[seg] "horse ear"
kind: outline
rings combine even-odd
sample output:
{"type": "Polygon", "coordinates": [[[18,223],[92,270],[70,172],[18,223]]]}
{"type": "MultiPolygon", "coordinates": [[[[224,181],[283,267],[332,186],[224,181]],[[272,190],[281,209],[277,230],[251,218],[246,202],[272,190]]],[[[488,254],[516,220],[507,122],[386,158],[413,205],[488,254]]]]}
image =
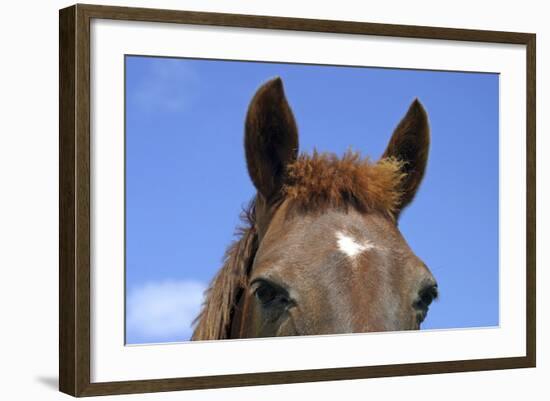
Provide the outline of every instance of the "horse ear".
{"type": "Polygon", "coordinates": [[[406,114],[396,127],[393,133],[389,143],[382,157],[385,158],[393,157],[403,162],[403,172],[405,176],[403,180],[401,188],[402,194],[398,209],[397,214],[411,202],[415,195],[419,187],[424,175],[427,163],[430,141],[430,132],[427,113],[421,103],[416,98],[410,106],[406,114]]]}
{"type": "Polygon", "coordinates": [[[269,81],[259,88],[252,100],[248,109],[245,126],[245,150],[249,174],[257,190],[268,201],[274,198],[281,191],[287,166],[296,160],[298,149],[298,134],[295,119],[285,96],[282,82],[279,77],[269,81]]]}

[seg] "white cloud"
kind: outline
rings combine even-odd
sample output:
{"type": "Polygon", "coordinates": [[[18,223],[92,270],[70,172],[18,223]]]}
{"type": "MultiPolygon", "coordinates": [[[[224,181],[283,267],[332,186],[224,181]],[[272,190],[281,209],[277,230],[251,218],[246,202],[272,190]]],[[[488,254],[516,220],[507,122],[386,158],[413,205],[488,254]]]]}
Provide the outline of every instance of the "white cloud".
{"type": "Polygon", "coordinates": [[[199,313],[206,285],[200,282],[191,280],[169,280],[158,282],[150,282],[135,288],[130,291],[127,298],[126,323],[127,335],[130,343],[180,341],[188,340],[192,333],[192,322],[199,313]]]}

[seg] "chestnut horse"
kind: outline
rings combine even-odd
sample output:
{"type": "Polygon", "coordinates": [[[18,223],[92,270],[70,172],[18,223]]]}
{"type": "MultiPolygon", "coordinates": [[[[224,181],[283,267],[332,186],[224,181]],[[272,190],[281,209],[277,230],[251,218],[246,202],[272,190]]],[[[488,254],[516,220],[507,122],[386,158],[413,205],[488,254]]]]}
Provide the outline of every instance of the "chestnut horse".
{"type": "Polygon", "coordinates": [[[245,148],[248,172],[258,192],[244,215],[245,226],[240,230],[240,237],[227,251],[224,264],[213,280],[206,294],[202,311],[195,321],[194,340],[413,330],[419,329],[437,292],[436,281],[425,264],[412,251],[396,226],[400,212],[412,201],[423,178],[426,167],[430,140],[427,114],[419,101],[415,99],[406,114],[397,126],[381,159],[375,163],[348,151],[341,159],[332,154],[298,155],[298,133],[293,114],[285,96],[282,81],[277,78],[264,84],[257,92],[250,103],[245,124],[245,148]]]}

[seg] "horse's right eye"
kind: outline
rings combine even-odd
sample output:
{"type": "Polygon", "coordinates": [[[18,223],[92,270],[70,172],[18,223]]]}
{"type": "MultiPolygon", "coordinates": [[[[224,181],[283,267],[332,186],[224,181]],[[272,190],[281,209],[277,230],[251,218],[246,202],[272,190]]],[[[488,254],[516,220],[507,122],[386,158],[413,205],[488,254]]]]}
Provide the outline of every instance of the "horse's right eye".
{"type": "Polygon", "coordinates": [[[263,304],[267,304],[271,302],[275,299],[277,295],[277,291],[272,287],[269,284],[261,283],[255,292],[256,298],[263,304]]]}
{"type": "Polygon", "coordinates": [[[253,284],[256,288],[254,290],[254,295],[262,305],[266,306],[274,303],[275,302],[279,303],[284,304],[288,303],[288,299],[284,290],[279,288],[275,285],[263,280],[260,280],[253,284]]]}

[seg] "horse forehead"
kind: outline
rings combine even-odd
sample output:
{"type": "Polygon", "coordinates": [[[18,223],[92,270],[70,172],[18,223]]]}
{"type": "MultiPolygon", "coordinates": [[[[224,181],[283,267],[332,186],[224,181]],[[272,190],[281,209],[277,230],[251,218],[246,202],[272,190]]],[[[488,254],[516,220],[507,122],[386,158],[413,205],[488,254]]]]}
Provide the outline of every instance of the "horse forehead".
{"type": "Polygon", "coordinates": [[[281,230],[290,241],[295,240],[305,246],[324,247],[334,248],[354,257],[357,253],[369,250],[394,239],[395,235],[390,224],[386,223],[382,217],[371,215],[364,215],[352,210],[347,212],[337,211],[328,211],[324,214],[304,217],[303,219],[297,219],[289,226],[283,225],[281,230]]]}
{"type": "Polygon", "coordinates": [[[377,248],[372,241],[366,238],[360,238],[357,236],[347,232],[340,230],[336,230],[335,235],[338,250],[350,258],[355,259],[359,255],[364,252],[377,248]]]}
{"type": "Polygon", "coordinates": [[[394,228],[380,216],[372,215],[368,216],[352,210],[344,212],[339,210],[328,210],[322,214],[294,215],[289,219],[276,219],[275,223],[270,228],[259,250],[258,259],[268,259],[272,261],[282,259],[290,259],[297,263],[305,263],[302,259],[321,258],[330,257],[336,253],[350,258],[354,258],[365,252],[393,248],[397,245],[395,237],[394,228]]]}

